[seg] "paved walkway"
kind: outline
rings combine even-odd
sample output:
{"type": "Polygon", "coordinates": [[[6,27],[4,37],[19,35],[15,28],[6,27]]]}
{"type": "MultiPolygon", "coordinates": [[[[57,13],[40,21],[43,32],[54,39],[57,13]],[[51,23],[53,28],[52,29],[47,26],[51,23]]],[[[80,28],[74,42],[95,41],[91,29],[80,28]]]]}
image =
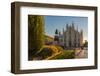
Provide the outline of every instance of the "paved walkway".
{"type": "Polygon", "coordinates": [[[83,50],[79,49],[77,50],[75,50],[75,58],[87,58],[88,56],[87,50],[83,50]]]}

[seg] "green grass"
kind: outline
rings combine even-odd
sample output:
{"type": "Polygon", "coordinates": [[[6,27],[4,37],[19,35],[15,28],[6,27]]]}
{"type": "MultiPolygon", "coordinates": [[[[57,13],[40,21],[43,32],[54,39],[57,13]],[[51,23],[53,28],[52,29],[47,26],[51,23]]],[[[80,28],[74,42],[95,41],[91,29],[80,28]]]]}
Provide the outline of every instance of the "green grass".
{"type": "Polygon", "coordinates": [[[74,59],[75,58],[75,54],[74,50],[64,50],[62,54],[58,55],[51,59],[74,59]]]}

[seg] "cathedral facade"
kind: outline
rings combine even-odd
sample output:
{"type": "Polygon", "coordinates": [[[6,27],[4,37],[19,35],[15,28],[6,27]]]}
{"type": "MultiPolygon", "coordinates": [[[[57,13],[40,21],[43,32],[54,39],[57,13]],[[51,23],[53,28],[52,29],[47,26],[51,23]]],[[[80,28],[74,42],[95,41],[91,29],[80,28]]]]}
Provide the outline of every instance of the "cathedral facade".
{"type": "Polygon", "coordinates": [[[62,34],[60,31],[56,30],[55,37],[55,39],[54,39],[58,45],[62,46],[67,49],[81,47],[83,44],[83,30],[79,31],[78,30],[78,26],[76,29],[74,23],[73,23],[70,25],[66,24],[66,28],[63,29],[62,34]],[[58,32],[58,33],[57,34],[57,32],[58,32]]]}

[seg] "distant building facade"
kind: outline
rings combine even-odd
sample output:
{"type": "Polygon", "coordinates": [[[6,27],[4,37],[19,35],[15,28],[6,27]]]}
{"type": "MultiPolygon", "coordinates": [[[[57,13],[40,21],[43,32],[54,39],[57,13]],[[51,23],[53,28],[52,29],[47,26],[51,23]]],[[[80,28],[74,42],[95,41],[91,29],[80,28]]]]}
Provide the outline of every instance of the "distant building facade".
{"type": "Polygon", "coordinates": [[[61,35],[61,32],[56,29],[54,41],[55,41],[57,45],[59,45],[67,49],[81,47],[83,44],[83,31],[84,30],[78,31],[78,26],[76,30],[75,27],[74,23],[70,24],[72,25],[66,24],[66,28],[64,29],[63,30],[61,35]]]}

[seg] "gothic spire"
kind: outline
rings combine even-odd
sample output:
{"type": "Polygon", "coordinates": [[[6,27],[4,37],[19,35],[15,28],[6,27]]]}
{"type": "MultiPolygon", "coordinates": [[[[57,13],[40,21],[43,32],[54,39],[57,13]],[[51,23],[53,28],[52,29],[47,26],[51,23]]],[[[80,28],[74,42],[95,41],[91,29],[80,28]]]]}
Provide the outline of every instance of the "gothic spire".
{"type": "Polygon", "coordinates": [[[72,27],[74,30],[74,22],[72,20],[72,27]]]}
{"type": "Polygon", "coordinates": [[[63,27],[63,31],[64,33],[64,29],[63,27]]]}
{"type": "Polygon", "coordinates": [[[62,34],[64,35],[64,27],[62,30],[62,34]]]}
{"type": "Polygon", "coordinates": [[[61,32],[59,30],[59,35],[61,35],[61,32]]]}
{"type": "Polygon", "coordinates": [[[78,25],[77,27],[77,32],[78,30],[78,25]]]}
{"type": "Polygon", "coordinates": [[[68,24],[66,24],[66,31],[68,28],[68,24]]]}
{"type": "Polygon", "coordinates": [[[82,34],[80,35],[83,35],[83,31],[82,28],[80,33],[82,34]]]}

